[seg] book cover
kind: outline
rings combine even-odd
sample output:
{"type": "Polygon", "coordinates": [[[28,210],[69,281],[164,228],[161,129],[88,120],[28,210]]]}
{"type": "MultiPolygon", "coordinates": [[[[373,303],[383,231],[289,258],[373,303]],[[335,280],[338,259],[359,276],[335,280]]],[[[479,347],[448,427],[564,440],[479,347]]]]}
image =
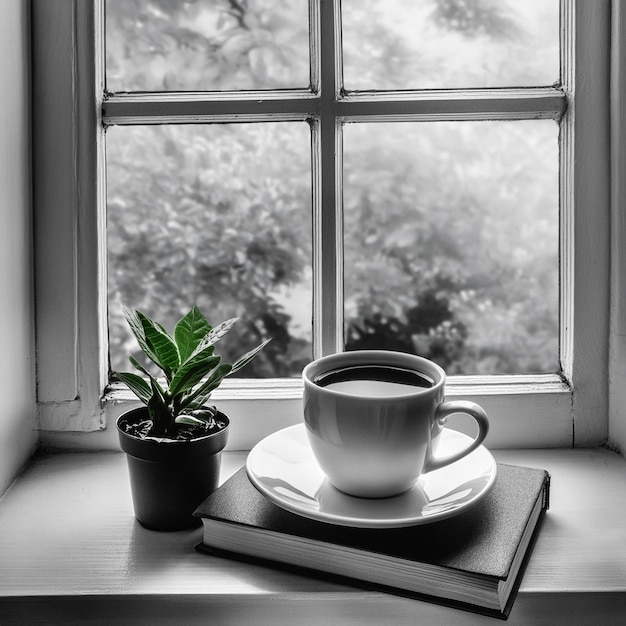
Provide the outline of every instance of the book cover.
{"type": "Polygon", "coordinates": [[[203,541],[198,549],[216,554],[309,573],[324,578],[432,601],[505,618],[510,612],[540,520],[548,507],[549,475],[543,470],[499,464],[496,482],[491,492],[477,505],[455,517],[430,524],[394,529],[368,529],[339,526],[308,519],[282,509],[260,494],[250,482],[243,467],[196,509],[204,524],[203,541]]]}

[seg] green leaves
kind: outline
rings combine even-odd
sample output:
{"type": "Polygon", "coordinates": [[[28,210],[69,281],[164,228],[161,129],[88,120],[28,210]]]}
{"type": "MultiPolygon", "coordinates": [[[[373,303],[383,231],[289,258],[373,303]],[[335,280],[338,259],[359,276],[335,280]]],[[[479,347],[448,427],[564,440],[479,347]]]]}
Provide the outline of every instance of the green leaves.
{"type": "Polygon", "coordinates": [[[204,409],[194,410],[184,414],[180,414],[174,421],[178,424],[184,424],[199,427],[206,430],[212,428],[215,423],[215,415],[217,414],[217,410],[213,407],[209,407],[204,409]]]}
{"type": "Polygon", "coordinates": [[[136,338],[142,351],[148,356],[148,358],[160,367],[161,366],[157,356],[152,347],[146,338],[144,328],[138,313],[137,312],[133,312],[122,306],[123,313],[131,330],[136,338]]]}
{"type": "Polygon", "coordinates": [[[213,350],[210,348],[189,359],[176,373],[172,379],[169,389],[169,393],[173,396],[189,390],[217,366],[222,357],[207,354],[213,350]]]}
{"type": "Polygon", "coordinates": [[[239,318],[228,319],[214,328],[195,305],[188,313],[177,322],[172,336],[160,325],[138,311],[123,310],[126,319],[142,350],[148,359],[163,371],[167,384],[163,387],[154,375],[135,358],[130,355],[130,362],[147,380],[134,373],[115,373],[116,377],[128,387],[148,408],[149,416],[153,424],[149,435],[155,437],[174,437],[178,425],[189,425],[204,429],[213,420],[216,408],[203,406],[213,392],[225,378],[246,366],[270,340],[265,341],[238,359],[234,365],[221,362],[221,357],[214,354],[214,346],[232,327],[239,318]]]}
{"type": "Polygon", "coordinates": [[[155,323],[139,311],[132,312],[124,307],[123,311],[127,321],[141,348],[148,358],[163,370],[168,380],[171,378],[172,371],[179,367],[180,359],[177,346],[175,342],[161,326],[155,323]]]}
{"type": "Polygon", "coordinates": [[[220,324],[216,327],[209,330],[209,331],[197,345],[192,353],[190,358],[194,356],[198,353],[214,345],[220,339],[227,334],[231,327],[237,322],[238,318],[232,318],[220,324]]]}
{"type": "Polygon", "coordinates": [[[208,400],[212,391],[218,387],[224,378],[230,374],[233,368],[231,364],[222,364],[214,370],[204,383],[186,396],[181,408],[182,409],[189,407],[197,409],[201,408],[208,400]]]}
{"type": "Polygon", "coordinates": [[[251,361],[271,340],[270,337],[261,344],[252,350],[248,352],[238,359],[232,367],[231,374],[241,369],[251,361]]]}
{"type": "Polygon", "coordinates": [[[147,405],[151,397],[152,393],[150,385],[142,378],[136,374],[132,373],[125,373],[119,372],[115,374],[118,379],[128,386],[131,391],[143,402],[147,405]]]}
{"type": "Polygon", "coordinates": [[[168,378],[169,378],[172,371],[179,367],[180,361],[177,345],[174,341],[162,327],[154,323],[143,314],[136,312],[142,322],[146,340],[152,347],[158,359],[157,364],[161,366],[168,378]]]}
{"type": "Polygon", "coordinates": [[[212,330],[211,326],[196,306],[194,305],[187,315],[184,316],[177,324],[174,333],[174,337],[179,353],[182,364],[189,358],[205,336],[212,330]]]}

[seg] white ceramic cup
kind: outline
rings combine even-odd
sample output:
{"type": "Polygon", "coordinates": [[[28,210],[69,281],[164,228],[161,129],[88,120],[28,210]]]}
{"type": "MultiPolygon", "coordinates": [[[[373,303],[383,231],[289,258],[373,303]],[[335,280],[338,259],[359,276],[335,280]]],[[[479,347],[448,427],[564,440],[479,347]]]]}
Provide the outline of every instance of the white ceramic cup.
{"type": "Polygon", "coordinates": [[[421,474],[437,469],[459,460],[481,445],[487,434],[489,425],[486,413],[478,404],[467,401],[444,401],[445,371],[432,361],[406,353],[388,351],[366,350],[341,353],[323,357],[310,363],[303,369],[304,395],[304,419],[308,439],[315,457],[330,483],[338,489],[353,496],[374,498],[389,497],[402,493],[413,487],[421,474]],[[416,372],[428,381],[431,386],[403,389],[401,393],[376,391],[375,384],[363,383],[356,394],[353,390],[349,393],[317,384],[326,374],[339,370],[372,365],[391,367],[416,372]],[[441,433],[449,416],[456,413],[468,414],[478,423],[478,435],[466,448],[442,458],[434,456],[441,433]]]}

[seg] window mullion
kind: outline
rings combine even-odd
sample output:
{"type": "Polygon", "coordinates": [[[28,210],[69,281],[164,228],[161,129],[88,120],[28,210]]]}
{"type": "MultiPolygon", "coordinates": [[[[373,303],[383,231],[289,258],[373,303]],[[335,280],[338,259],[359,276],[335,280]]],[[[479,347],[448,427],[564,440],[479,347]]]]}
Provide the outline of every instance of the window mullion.
{"type": "Polygon", "coordinates": [[[343,95],[338,105],[338,115],[344,118],[350,117],[365,121],[375,120],[398,121],[413,119],[421,121],[467,121],[490,120],[551,119],[559,120],[565,112],[567,104],[565,94],[562,89],[555,87],[544,88],[439,90],[430,90],[414,92],[391,92],[383,94],[376,92],[360,92],[343,95]]]}
{"type": "Polygon", "coordinates": [[[341,208],[341,129],[337,119],[337,102],[341,79],[339,3],[335,1],[326,2],[321,0],[320,7],[319,49],[311,57],[319,60],[320,67],[319,112],[313,127],[314,167],[314,306],[314,352],[316,357],[343,349],[343,287],[342,264],[343,252],[341,208]]]}
{"type": "Polygon", "coordinates": [[[161,93],[137,94],[117,94],[108,96],[103,105],[103,121],[107,125],[198,123],[220,122],[295,121],[301,120],[317,113],[318,100],[308,91],[282,91],[274,93],[270,92],[230,93],[224,94],[215,92],[198,94],[191,93],[181,94],[161,93]]]}

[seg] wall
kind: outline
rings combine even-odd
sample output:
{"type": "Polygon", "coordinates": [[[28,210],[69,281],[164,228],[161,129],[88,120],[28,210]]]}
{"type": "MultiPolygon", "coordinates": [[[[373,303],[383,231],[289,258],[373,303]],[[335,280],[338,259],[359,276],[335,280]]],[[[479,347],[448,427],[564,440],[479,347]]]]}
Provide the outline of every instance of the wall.
{"type": "Polygon", "coordinates": [[[2,18],[0,22],[0,84],[2,88],[0,99],[0,395],[1,399],[0,422],[0,494],[4,491],[35,449],[37,443],[34,374],[34,334],[33,316],[30,160],[29,3],[22,0],[2,0],[2,18]]]}
{"type": "Polygon", "coordinates": [[[626,214],[626,139],[626,40],[626,9],[621,1],[612,2],[611,70],[611,208],[611,330],[609,340],[610,352],[609,375],[609,444],[626,455],[626,214]]]}

